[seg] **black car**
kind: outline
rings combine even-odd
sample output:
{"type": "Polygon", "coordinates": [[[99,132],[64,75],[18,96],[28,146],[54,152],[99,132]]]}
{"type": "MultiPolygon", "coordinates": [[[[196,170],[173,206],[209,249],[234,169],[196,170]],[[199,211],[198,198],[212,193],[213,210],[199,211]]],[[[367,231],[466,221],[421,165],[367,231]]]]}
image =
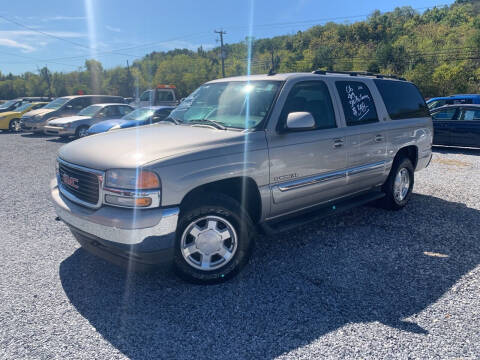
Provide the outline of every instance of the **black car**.
{"type": "Polygon", "coordinates": [[[443,145],[469,147],[480,147],[480,105],[470,104],[458,104],[440,107],[431,111],[434,129],[433,145],[443,145]]]}

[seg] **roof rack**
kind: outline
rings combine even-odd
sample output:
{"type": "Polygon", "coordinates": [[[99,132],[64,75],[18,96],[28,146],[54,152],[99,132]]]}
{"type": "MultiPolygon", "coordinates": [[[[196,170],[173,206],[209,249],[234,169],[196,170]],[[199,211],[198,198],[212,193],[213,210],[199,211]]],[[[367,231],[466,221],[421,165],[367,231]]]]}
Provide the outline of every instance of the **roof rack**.
{"type": "Polygon", "coordinates": [[[383,78],[387,78],[401,80],[406,81],[406,79],[405,78],[390,74],[377,74],[370,72],[345,71],[338,71],[320,70],[316,70],[311,72],[314,74],[322,75],[331,74],[340,74],[352,76],[373,76],[380,79],[383,78]]]}

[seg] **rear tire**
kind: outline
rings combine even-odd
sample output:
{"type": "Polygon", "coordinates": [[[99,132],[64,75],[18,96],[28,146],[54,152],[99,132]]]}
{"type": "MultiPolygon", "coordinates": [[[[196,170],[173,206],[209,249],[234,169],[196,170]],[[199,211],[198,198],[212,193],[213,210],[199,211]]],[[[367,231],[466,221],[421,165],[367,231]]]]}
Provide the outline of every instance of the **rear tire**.
{"type": "Polygon", "coordinates": [[[248,213],[242,208],[238,202],[227,196],[221,194],[212,196],[207,195],[205,201],[184,211],[179,220],[176,236],[174,265],[177,274],[186,281],[202,284],[211,284],[225,281],[233,277],[248,261],[254,241],[254,225],[248,213]]]}
{"type": "Polygon", "coordinates": [[[414,184],[414,169],[411,160],[407,158],[401,158],[394,161],[389,175],[382,189],[386,195],[379,203],[381,207],[390,210],[399,210],[406,206],[411,196],[414,184]]]}
{"type": "Polygon", "coordinates": [[[21,130],[21,128],[20,119],[12,119],[9,124],[9,128],[10,132],[20,132],[21,130]]]}

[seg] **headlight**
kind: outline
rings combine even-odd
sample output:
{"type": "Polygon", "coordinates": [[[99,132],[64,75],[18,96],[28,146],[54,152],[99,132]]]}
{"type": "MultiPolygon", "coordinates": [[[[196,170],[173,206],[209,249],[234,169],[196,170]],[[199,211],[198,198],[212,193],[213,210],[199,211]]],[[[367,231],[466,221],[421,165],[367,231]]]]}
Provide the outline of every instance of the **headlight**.
{"type": "Polygon", "coordinates": [[[160,199],[161,195],[160,186],[160,181],[157,175],[151,171],[128,169],[113,169],[106,172],[104,192],[105,196],[103,201],[107,204],[115,206],[135,208],[135,207],[144,208],[151,208],[160,206],[160,199]]]}
{"type": "Polygon", "coordinates": [[[105,184],[107,187],[111,187],[119,189],[138,190],[160,189],[160,182],[158,176],[154,173],[150,171],[143,170],[129,169],[111,169],[106,172],[106,179],[105,184]]]}

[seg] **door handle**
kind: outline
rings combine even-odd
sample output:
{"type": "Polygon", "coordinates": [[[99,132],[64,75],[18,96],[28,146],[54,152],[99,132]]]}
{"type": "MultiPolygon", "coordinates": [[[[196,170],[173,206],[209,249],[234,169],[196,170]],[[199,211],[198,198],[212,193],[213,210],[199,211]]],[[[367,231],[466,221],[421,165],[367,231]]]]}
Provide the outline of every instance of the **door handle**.
{"type": "Polygon", "coordinates": [[[333,147],[335,148],[339,148],[343,146],[344,141],[341,139],[335,139],[333,143],[333,147]]]}
{"type": "Polygon", "coordinates": [[[382,142],[384,139],[385,138],[381,135],[376,135],[375,138],[375,142],[382,142]]]}

